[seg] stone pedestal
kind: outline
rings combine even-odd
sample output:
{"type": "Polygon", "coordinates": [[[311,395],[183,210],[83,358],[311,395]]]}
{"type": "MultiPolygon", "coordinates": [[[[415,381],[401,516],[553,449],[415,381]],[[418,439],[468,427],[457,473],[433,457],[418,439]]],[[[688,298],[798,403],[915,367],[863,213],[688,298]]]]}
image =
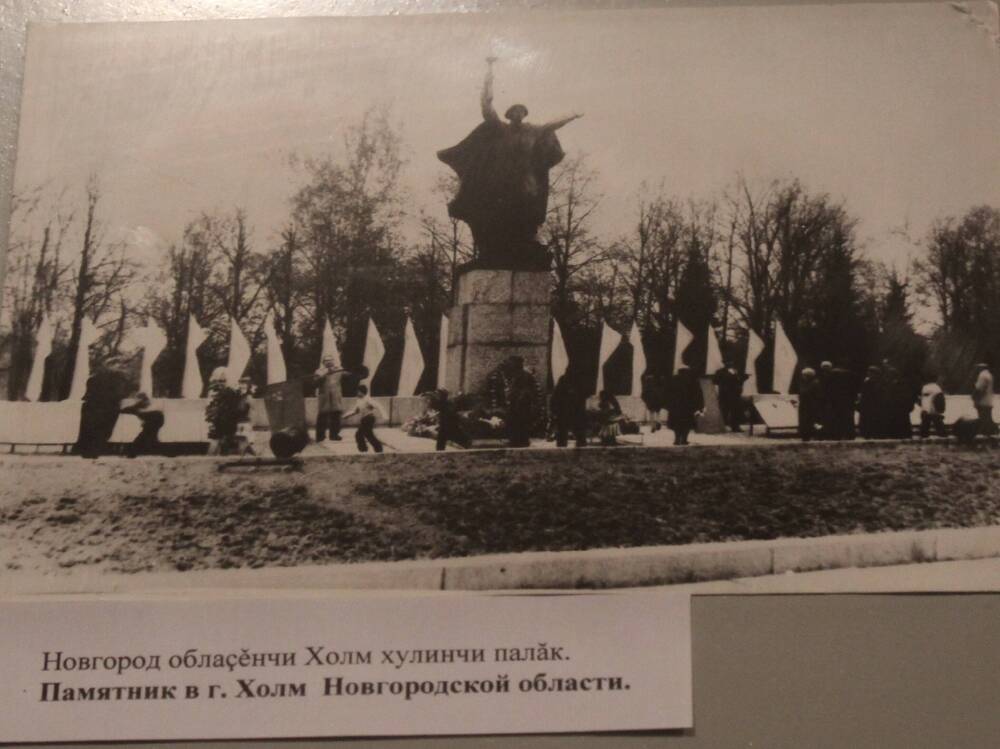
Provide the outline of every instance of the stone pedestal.
{"type": "Polygon", "coordinates": [[[716,389],[711,377],[703,376],[699,380],[704,400],[704,407],[702,416],[698,417],[696,431],[700,433],[716,434],[725,432],[726,428],[723,420],[716,389]]]}
{"type": "Polygon", "coordinates": [[[473,269],[461,272],[457,284],[456,304],[450,313],[445,387],[451,392],[480,393],[489,375],[509,356],[520,355],[542,388],[547,382],[549,363],[548,351],[550,324],[550,274],[546,271],[516,271],[473,269]]]}

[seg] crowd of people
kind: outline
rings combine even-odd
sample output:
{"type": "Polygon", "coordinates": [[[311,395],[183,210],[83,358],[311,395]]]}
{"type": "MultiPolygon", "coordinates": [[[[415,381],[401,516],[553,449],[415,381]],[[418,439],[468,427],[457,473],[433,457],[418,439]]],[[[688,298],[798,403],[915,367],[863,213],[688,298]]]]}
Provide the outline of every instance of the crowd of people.
{"type": "MultiPolygon", "coordinates": [[[[556,381],[550,401],[551,429],[558,447],[567,447],[571,433],[578,447],[586,446],[588,436],[595,431],[603,446],[612,446],[618,443],[618,436],[623,433],[638,431],[638,426],[625,417],[616,397],[605,389],[598,393],[596,411],[590,412],[587,407],[589,388],[571,368],[556,381]]],[[[642,399],[653,421],[654,430],[660,427],[659,417],[662,411],[667,411],[666,425],[673,431],[675,445],[688,445],[689,436],[705,407],[704,397],[698,378],[691,369],[685,366],[680,368],[674,376],[665,380],[653,374],[644,375],[642,382],[642,399]]]]}
{"type": "MultiPolygon", "coordinates": [[[[946,396],[940,380],[934,377],[921,386],[914,386],[890,363],[869,367],[859,387],[852,373],[825,360],[817,371],[809,367],[802,370],[798,398],[798,434],[805,442],[813,439],[850,440],[858,436],[868,439],[910,439],[913,435],[912,412],[918,406],[920,417],[918,435],[924,439],[933,434],[940,437],[948,436],[945,426],[946,396]]],[[[987,364],[981,363],[976,366],[971,397],[977,414],[975,419],[959,418],[956,428],[959,436],[980,434],[994,435],[996,427],[993,421],[993,377],[987,364]]]]}
{"type": "MultiPolygon", "coordinates": [[[[558,378],[547,401],[535,375],[519,356],[510,356],[490,374],[471,420],[448,391],[439,388],[424,395],[428,412],[434,416],[436,448],[443,451],[450,442],[467,449],[481,430],[504,436],[510,447],[528,447],[532,438],[549,437],[560,447],[586,445],[593,436],[604,446],[617,445],[619,435],[639,428],[624,415],[616,397],[604,389],[598,395],[595,408],[589,408],[590,383],[572,367],[558,378]]],[[[860,383],[853,372],[825,360],[817,369],[808,366],[801,371],[797,396],[798,432],[801,440],[910,439],[914,431],[911,417],[915,406],[919,406],[919,436],[947,436],[945,417],[947,401],[942,383],[934,377],[918,388],[888,362],[869,367],[860,383]]],[[[164,453],[159,434],[165,419],[145,392],[128,397],[130,383],[113,356],[95,371],[89,379],[82,407],[79,435],[74,452],[91,459],[106,451],[120,413],[134,415],[140,422],[139,434],[123,451],[129,456],[164,453]]],[[[328,358],[307,384],[316,388],[315,444],[341,440],[342,421],[353,416],[360,417],[355,436],[358,451],[383,452],[383,445],[373,428],[387,414],[361,383],[353,409],[344,412],[344,383],[361,377],[328,358]]],[[[236,387],[230,386],[225,368],[219,367],[210,377],[205,418],[208,424],[209,454],[225,455],[253,453],[250,399],[254,393],[250,378],[242,378],[236,387]]],[[[642,377],[642,399],[655,432],[664,420],[673,433],[675,445],[684,446],[706,406],[700,379],[686,365],[668,378],[649,372],[642,377]]],[[[987,363],[976,364],[971,397],[977,416],[959,418],[953,428],[962,441],[997,433],[993,418],[994,382],[987,363]]],[[[727,365],[712,375],[722,421],[729,430],[739,432],[749,416],[748,400],[742,393],[747,376],[727,365]]]]}

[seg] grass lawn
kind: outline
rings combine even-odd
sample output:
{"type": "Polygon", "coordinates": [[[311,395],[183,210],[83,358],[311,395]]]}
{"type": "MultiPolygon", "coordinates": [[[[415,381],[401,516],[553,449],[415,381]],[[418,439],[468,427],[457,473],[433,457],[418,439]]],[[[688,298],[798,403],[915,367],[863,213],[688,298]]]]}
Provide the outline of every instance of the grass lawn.
{"type": "Polygon", "coordinates": [[[1000,453],[991,448],[961,449],[949,444],[816,444],[736,447],[535,451],[392,455],[307,461],[303,473],[257,472],[219,474],[207,460],[100,460],[96,464],[68,458],[4,458],[0,462],[0,568],[56,570],[87,564],[119,571],[265,566],[439,557],[534,550],[563,550],[838,534],[875,531],[1000,524],[1000,453]]]}

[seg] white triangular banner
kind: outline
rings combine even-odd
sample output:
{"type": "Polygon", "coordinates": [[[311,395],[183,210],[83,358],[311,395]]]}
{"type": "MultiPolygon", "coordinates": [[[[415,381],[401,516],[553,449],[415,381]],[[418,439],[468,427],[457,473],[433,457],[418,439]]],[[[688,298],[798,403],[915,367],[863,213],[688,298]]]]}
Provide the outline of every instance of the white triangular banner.
{"type": "Polygon", "coordinates": [[[785,394],[789,392],[797,364],[797,355],[781,324],[777,321],[775,329],[775,337],[773,387],[775,392],[785,394]]]}
{"type": "Polygon", "coordinates": [[[715,331],[709,323],[707,337],[707,348],[705,370],[705,375],[712,375],[725,366],[719,343],[715,331]]]}
{"type": "Polygon", "coordinates": [[[567,370],[569,363],[569,359],[561,329],[557,321],[553,319],[552,346],[550,356],[550,368],[554,385],[558,383],[560,379],[567,370]]]}
{"type": "Polygon", "coordinates": [[[70,400],[81,400],[86,392],[86,385],[90,375],[90,346],[97,342],[100,333],[90,318],[84,317],[82,321],[78,347],[77,349],[70,392],[68,398],[70,400]]]}
{"type": "Polygon", "coordinates": [[[629,340],[633,350],[632,361],[632,378],[630,395],[634,396],[640,396],[642,392],[642,377],[646,370],[647,364],[640,331],[636,322],[634,322],[630,333],[629,340]]]}
{"type": "Polygon", "coordinates": [[[287,371],[281,344],[274,325],[274,316],[273,311],[268,313],[264,325],[264,330],[266,341],[267,384],[275,384],[287,381],[287,371]]]}
{"type": "Polygon", "coordinates": [[[683,359],[683,355],[688,346],[693,342],[694,338],[693,334],[678,319],[676,331],[675,346],[672,372],[675,373],[684,365],[683,359]]]}
{"type": "Polygon", "coordinates": [[[36,334],[36,344],[31,371],[28,380],[25,393],[25,398],[30,401],[38,401],[41,395],[46,358],[51,354],[54,331],[47,316],[43,316],[36,334]]]}
{"type": "Polygon", "coordinates": [[[604,389],[604,375],[603,370],[605,364],[620,344],[623,338],[622,334],[613,329],[605,322],[603,325],[600,344],[596,391],[599,395],[604,389]]]}
{"type": "Polygon", "coordinates": [[[399,384],[397,391],[398,396],[411,396],[415,394],[425,367],[423,355],[411,320],[407,317],[404,336],[404,346],[399,384]]]}
{"type": "Polygon", "coordinates": [[[765,349],[765,342],[750,328],[748,335],[747,355],[744,369],[744,373],[747,377],[743,392],[747,395],[755,395],[759,393],[756,371],[756,362],[765,349]]]}
{"type": "Polygon", "coordinates": [[[362,381],[370,388],[370,384],[376,373],[385,353],[385,348],[382,340],[373,320],[369,317],[363,360],[363,364],[368,371],[368,376],[362,381]]]}
{"type": "Polygon", "coordinates": [[[230,343],[226,371],[227,384],[231,387],[236,387],[244,373],[252,355],[251,346],[235,319],[231,319],[230,343]]]}
{"type": "Polygon", "coordinates": [[[204,386],[197,354],[198,348],[207,340],[207,334],[198,323],[193,313],[189,318],[188,332],[186,342],[184,370],[182,384],[182,398],[200,399],[204,386]]]}
{"type": "Polygon", "coordinates": [[[136,341],[142,346],[143,352],[140,373],[140,381],[139,390],[149,397],[153,397],[153,375],[152,370],[154,362],[166,346],[167,338],[164,332],[156,325],[149,323],[143,328],[137,329],[134,333],[136,341]]]}
{"type": "Polygon", "coordinates": [[[447,369],[447,356],[449,329],[449,320],[447,316],[442,313],[440,328],[438,354],[437,387],[440,389],[445,388],[447,369]]]}
{"type": "Polygon", "coordinates": [[[332,325],[328,319],[325,319],[322,334],[322,339],[320,359],[320,369],[324,369],[324,363],[327,358],[332,358],[336,368],[341,368],[341,360],[332,325]]]}

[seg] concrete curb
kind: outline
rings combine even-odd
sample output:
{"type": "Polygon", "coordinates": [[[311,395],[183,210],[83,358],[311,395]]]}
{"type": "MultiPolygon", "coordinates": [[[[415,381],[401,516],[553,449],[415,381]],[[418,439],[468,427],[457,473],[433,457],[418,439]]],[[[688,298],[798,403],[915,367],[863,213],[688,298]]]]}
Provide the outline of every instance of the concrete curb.
{"type": "Polygon", "coordinates": [[[785,539],[560,552],[531,552],[433,560],[304,566],[284,568],[211,570],[124,575],[80,572],[70,576],[48,576],[32,580],[30,586],[12,576],[0,582],[0,595],[176,592],[206,590],[319,590],[342,589],[435,591],[485,591],[490,590],[612,588],[690,583],[834,569],[874,567],[927,562],[1000,558],[1000,525],[965,529],[944,529],[785,539]]]}

